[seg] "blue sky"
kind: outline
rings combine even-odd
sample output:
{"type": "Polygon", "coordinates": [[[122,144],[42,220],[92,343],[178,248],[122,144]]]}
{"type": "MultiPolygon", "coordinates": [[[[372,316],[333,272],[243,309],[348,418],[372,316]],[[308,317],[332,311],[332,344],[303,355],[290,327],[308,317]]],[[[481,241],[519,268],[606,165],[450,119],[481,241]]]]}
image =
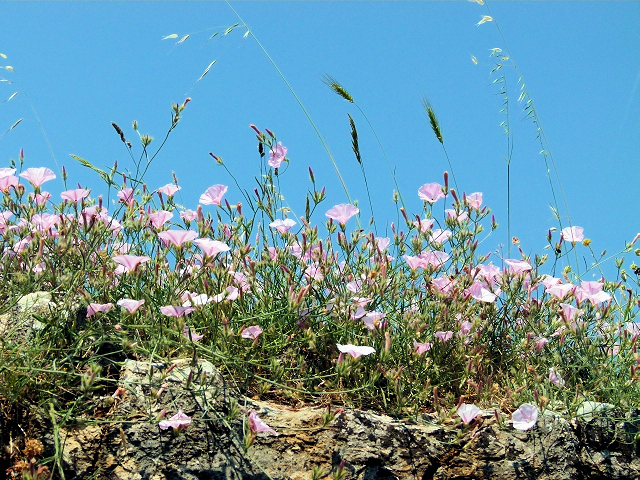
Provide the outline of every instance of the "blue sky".
{"type": "MultiPolygon", "coordinates": [[[[235,2],[231,3],[287,78],[330,147],[353,198],[359,200],[364,225],[370,213],[360,170],[353,156],[347,112],[355,119],[379,229],[397,217],[391,198],[394,185],[376,140],[359,110],[328,90],[320,78],[329,73],[344,85],[371,121],[393,166],[409,210],[419,214],[422,207],[416,192],[423,183],[442,182],[442,172],[449,169],[441,148],[430,129],[421,101],[427,95],[436,111],[460,190],[484,193],[484,203],[491,207],[501,228],[482,243],[488,253],[507,241],[506,168],[507,138],[501,126],[503,99],[493,81],[505,74],[514,147],[511,164],[512,228],[526,254],[543,253],[547,229],[558,225],[550,211],[553,198],[535,127],[518,102],[518,75],[509,61],[493,76],[490,49],[508,47],[531,96],[556,165],[573,225],[583,226],[596,252],[617,252],[640,231],[640,29],[640,2],[487,2],[490,10],[473,2],[445,2],[235,2]],[[476,26],[482,15],[490,14],[495,21],[476,26]]],[[[19,118],[25,119],[0,140],[3,167],[24,147],[27,167],[68,168],[71,189],[78,183],[98,194],[106,191],[98,176],[77,164],[68,154],[78,155],[100,167],[133,166],[110,122],[117,122],[131,141],[137,137],[130,126],[133,120],[159,143],[170,123],[171,104],[192,97],[179,126],[147,173],[147,184],[153,189],[171,182],[174,170],[182,187],[180,203],[195,209],[200,194],[215,183],[233,184],[224,170],[213,162],[208,151],[220,156],[249,191],[259,170],[255,138],[249,123],[274,131],[289,151],[290,165],[281,179],[284,194],[298,216],[304,212],[302,200],[308,185],[307,167],[313,167],[318,185],[327,185],[328,199],[316,220],[320,222],[326,209],[347,201],[330,161],[306,116],[258,44],[239,27],[224,37],[224,30],[240,21],[225,2],[175,2],[4,2],[0,25],[0,51],[16,72],[1,71],[0,95],[2,101],[17,91],[18,95],[0,106],[0,130],[5,131],[19,118]],[[189,38],[182,43],[162,37],[175,33],[189,38]],[[200,82],[195,82],[214,59],[216,63],[200,82]]],[[[64,188],[59,180],[44,185],[56,195],[64,188]]],[[[226,196],[232,204],[242,199],[232,187],[226,196]]],[[[561,214],[567,215],[560,197],[561,214]]]]}

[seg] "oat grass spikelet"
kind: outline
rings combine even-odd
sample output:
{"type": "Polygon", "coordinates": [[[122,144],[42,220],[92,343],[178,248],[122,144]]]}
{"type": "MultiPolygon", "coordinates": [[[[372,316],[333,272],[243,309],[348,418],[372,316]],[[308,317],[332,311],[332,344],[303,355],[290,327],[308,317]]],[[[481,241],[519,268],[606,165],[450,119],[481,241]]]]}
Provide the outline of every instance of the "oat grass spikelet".
{"type": "Polygon", "coordinates": [[[424,107],[426,111],[429,118],[432,129],[437,138],[442,145],[443,143],[443,138],[437,118],[433,109],[430,103],[425,96],[422,101],[424,107]]]}
{"type": "Polygon", "coordinates": [[[324,74],[322,81],[332,90],[340,96],[351,103],[355,103],[352,97],[346,89],[334,78],[330,75],[324,74]]]}

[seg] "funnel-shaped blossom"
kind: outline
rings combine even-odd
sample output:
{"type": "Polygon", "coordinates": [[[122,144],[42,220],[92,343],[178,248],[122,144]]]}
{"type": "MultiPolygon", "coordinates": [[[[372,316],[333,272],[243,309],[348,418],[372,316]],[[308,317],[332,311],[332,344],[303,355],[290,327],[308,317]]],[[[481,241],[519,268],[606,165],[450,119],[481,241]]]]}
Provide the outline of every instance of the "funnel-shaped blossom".
{"type": "Polygon", "coordinates": [[[603,291],[602,292],[603,283],[591,281],[582,281],[580,287],[575,288],[576,299],[581,302],[588,299],[594,306],[602,302],[608,301],[612,299],[611,295],[603,291]]]}
{"type": "Polygon", "coordinates": [[[445,252],[439,251],[424,251],[418,256],[425,261],[427,265],[431,265],[437,268],[441,267],[451,256],[445,252]]]}
{"type": "Polygon", "coordinates": [[[445,197],[440,184],[436,183],[428,183],[430,184],[425,184],[419,188],[418,193],[420,199],[429,203],[433,204],[438,200],[445,197]]]}
{"type": "Polygon", "coordinates": [[[488,265],[482,264],[477,265],[478,273],[479,277],[483,277],[488,285],[494,285],[496,277],[500,275],[501,271],[500,268],[492,263],[488,265]]]}
{"type": "Polygon", "coordinates": [[[39,230],[42,231],[46,231],[56,227],[60,222],[60,218],[58,215],[45,213],[43,214],[34,214],[31,218],[31,224],[39,230]]]}
{"type": "Polygon", "coordinates": [[[583,232],[585,228],[576,226],[567,227],[562,230],[561,235],[564,240],[572,243],[581,242],[584,238],[583,232]]]}
{"type": "Polygon", "coordinates": [[[474,282],[470,287],[465,290],[465,292],[476,300],[488,303],[492,303],[496,301],[497,295],[491,292],[483,283],[479,282],[474,282]]]}
{"type": "Polygon", "coordinates": [[[291,219],[287,218],[283,220],[279,219],[275,220],[269,224],[270,227],[275,229],[281,233],[285,233],[289,231],[297,222],[291,219]]]}
{"type": "Polygon", "coordinates": [[[363,320],[364,323],[367,328],[372,331],[376,329],[382,329],[386,327],[387,322],[385,319],[386,314],[380,312],[372,311],[374,312],[369,312],[364,315],[363,320]]]}
{"type": "Polygon", "coordinates": [[[547,290],[555,285],[563,283],[561,282],[563,281],[559,278],[554,277],[546,274],[541,276],[541,280],[540,281],[544,286],[546,290],[547,290]]]}
{"type": "Polygon", "coordinates": [[[11,175],[6,175],[8,176],[4,176],[0,177],[0,191],[7,191],[10,187],[14,187],[14,188],[19,184],[19,180],[18,177],[11,175]]]}
{"type": "Polygon", "coordinates": [[[532,270],[532,266],[527,262],[523,260],[511,259],[504,259],[504,261],[508,266],[510,272],[516,275],[532,270]]]}
{"type": "Polygon", "coordinates": [[[482,204],[483,194],[480,192],[475,192],[471,194],[466,196],[467,201],[471,207],[475,209],[479,209],[482,204]]]}
{"type": "Polygon", "coordinates": [[[224,185],[217,184],[208,188],[200,197],[199,202],[205,205],[220,205],[222,198],[227,191],[228,187],[224,185]]]}
{"type": "Polygon", "coordinates": [[[255,325],[245,328],[242,332],[241,337],[247,339],[255,339],[263,332],[260,326],[255,325]]]}
{"type": "Polygon", "coordinates": [[[436,338],[437,338],[442,342],[446,342],[450,340],[453,336],[453,332],[451,331],[438,331],[434,334],[436,338]]]}
{"type": "Polygon", "coordinates": [[[183,329],[183,336],[188,339],[194,342],[197,342],[204,338],[203,335],[200,335],[196,333],[196,332],[186,325],[185,325],[183,329]]]}
{"type": "Polygon", "coordinates": [[[229,251],[230,247],[226,243],[219,241],[206,238],[199,238],[193,241],[203,252],[205,256],[210,257],[215,257],[219,253],[229,251]]]}
{"type": "Polygon", "coordinates": [[[156,229],[160,228],[168,221],[173,217],[173,213],[165,210],[160,210],[149,214],[149,220],[156,229]]]}
{"type": "Polygon", "coordinates": [[[62,192],[60,195],[62,199],[75,203],[77,203],[88,196],[91,192],[89,190],[78,188],[80,189],[69,190],[62,192]]]}
{"type": "Polygon", "coordinates": [[[463,403],[457,410],[457,414],[462,420],[465,424],[469,424],[474,419],[482,413],[482,412],[476,405],[463,403]]]}
{"type": "Polygon", "coordinates": [[[191,422],[191,418],[180,410],[176,414],[169,419],[160,421],[158,425],[163,430],[170,428],[172,428],[177,432],[187,427],[191,422]]]}
{"type": "Polygon", "coordinates": [[[192,306],[187,307],[179,306],[161,306],[160,309],[161,313],[166,316],[177,317],[181,317],[187,315],[195,310],[192,306]]]}
{"type": "Polygon", "coordinates": [[[93,316],[98,312],[106,313],[107,312],[113,308],[113,304],[112,303],[102,304],[94,303],[90,303],[87,308],[87,318],[93,316]]]}
{"type": "Polygon", "coordinates": [[[119,255],[114,257],[113,256],[113,260],[124,268],[124,272],[127,273],[136,270],[137,266],[142,263],[149,261],[150,257],[146,256],[126,255],[119,255]]]}
{"type": "Polygon", "coordinates": [[[446,209],[445,212],[447,216],[447,218],[454,220],[459,223],[460,223],[469,219],[468,213],[466,211],[458,212],[456,210],[450,209],[446,209]]]}
{"type": "Polygon", "coordinates": [[[191,221],[196,220],[198,216],[197,212],[189,209],[180,212],[180,218],[184,220],[185,221],[191,221]]]}
{"type": "Polygon", "coordinates": [[[415,270],[419,268],[427,268],[428,264],[425,259],[424,259],[420,256],[416,256],[404,255],[403,257],[407,264],[411,270],[415,270]]]}
{"type": "Polygon", "coordinates": [[[525,431],[530,429],[534,427],[538,419],[539,411],[537,407],[533,405],[529,404],[522,404],[517,410],[513,412],[512,417],[513,423],[513,427],[518,430],[525,431]]]}
{"type": "Polygon", "coordinates": [[[17,169],[13,168],[2,167],[1,169],[0,167],[0,178],[1,178],[14,175],[17,169]]]}
{"type": "Polygon", "coordinates": [[[178,247],[182,246],[184,243],[192,241],[198,236],[197,232],[193,230],[169,230],[163,231],[157,234],[160,239],[165,247],[170,245],[174,245],[178,247]]]}
{"type": "Polygon", "coordinates": [[[413,224],[415,226],[423,233],[428,231],[432,228],[435,221],[434,219],[422,219],[419,221],[414,221],[413,224]]]}
{"type": "Polygon", "coordinates": [[[44,182],[57,178],[53,171],[48,168],[44,167],[39,167],[37,168],[29,168],[19,175],[20,177],[24,178],[30,182],[34,187],[40,187],[44,182]]]}
{"type": "Polygon", "coordinates": [[[439,277],[432,280],[432,284],[436,290],[441,293],[446,294],[450,292],[454,284],[454,281],[447,277],[439,277]]]}
{"type": "Polygon", "coordinates": [[[139,307],[145,303],[144,299],[140,300],[126,299],[122,299],[118,301],[117,300],[117,305],[121,307],[126,309],[129,313],[134,313],[139,307]]]}
{"type": "Polygon", "coordinates": [[[270,427],[262,420],[258,416],[254,410],[252,410],[249,415],[249,425],[251,433],[258,434],[256,433],[261,433],[265,432],[270,433],[275,436],[278,436],[278,433],[270,427]]]}
{"type": "Polygon", "coordinates": [[[336,205],[324,214],[327,216],[327,217],[336,221],[343,225],[353,216],[359,213],[359,209],[351,204],[340,204],[336,205]]]}
{"type": "Polygon", "coordinates": [[[173,184],[168,184],[164,186],[157,189],[157,192],[164,194],[170,197],[174,196],[176,192],[180,190],[181,188],[180,186],[173,184]]]}
{"type": "Polygon", "coordinates": [[[447,241],[452,235],[452,233],[450,230],[434,229],[429,237],[429,242],[435,244],[440,245],[447,241]]]}
{"type": "Polygon", "coordinates": [[[134,196],[134,192],[132,188],[126,187],[125,187],[117,193],[117,197],[121,200],[120,201],[128,206],[132,206],[135,200],[134,196]]]}
{"type": "Polygon", "coordinates": [[[270,157],[268,163],[271,167],[275,168],[279,168],[282,162],[285,158],[288,151],[288,149],[283,146],[281,142],[278,142],[276,146],[273,147],[270,151],[270,157]]]}
{"type": "Polygon", "coordinates": [[[569,293],[576,288],[573,284],[569,283],[567,284],[556,284],[546,288],[545,292],[556,297],[561,300],[569,293]]]}
{"type": "Polygon", "coordinates": [[[420,355],[423,354],[431,349],[433,344],[430,342],[420,343],[415,340],[413,340],[413,342],[414,352],[420,355]]]}
{"type": "Polygon", "coordinates": [[[375,348],[368,346],[356,346],[352,344],[342,345],[337,343],[338,350],[343,353],[347,353],[356,358],[357,358],[375,353],[375,348]]]}
{"type": "Polygon", "coordinates": [[[549,380],[554,384],[561,387],[565,385],[565,381],[564,380],[560,375],[555,372],[554,368],[550,368],[549,371],[549,380]]]}

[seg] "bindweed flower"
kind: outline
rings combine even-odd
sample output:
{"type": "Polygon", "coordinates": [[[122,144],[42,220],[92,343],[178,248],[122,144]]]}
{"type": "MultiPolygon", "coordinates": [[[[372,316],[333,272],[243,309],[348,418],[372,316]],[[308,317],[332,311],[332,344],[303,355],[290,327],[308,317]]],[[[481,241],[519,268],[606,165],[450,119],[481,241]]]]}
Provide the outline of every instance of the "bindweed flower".
{"type": "Polygon", "coordinates": [[[571,227],[567,227],[562,230],[561,234],[561,238],[566,241],[573,243],[580,242],[584,239],[584,234],[583,236],[584,227],[573,226],[571,227]]]}
{"type": "Polygon", "coordinates": [[[445,197],[445,195],[442,190],[442,186],[437,183],[431,183],[422,185],[419,189],[418,194],[420,199],[429,203],[433,204],[438,200],[445,197]]]}
{"type": "Polygon", "coordinates": [[[228,187],[224,185],[217,184],[210,187],[200,196],[199,201],[201,203],[204,205],[220,205],[222,198],[227,191],[228,187]]]}
{"type": "Polygon", "coordinates": [[[512,259],[504,259],[504,261],[509,267],[509,271],[516,275],[532,270],[532,266],[527,262],[522,260],[512,259]]]}
{"type": "Polygon", "coordinates": [[[431,349],[433,344],[430,342],[420,343],[415,340],[413,342],[414,352],[420,355],[424,354],[425,353],[431,349]]]}
{"type": "Polygon", "coordinates": [[[157,189],[157,192],[164,194],[170,197],[174,196],[176,192],[180,190],[181,188],[180,186],[173,184],[168,184],[164,186],[157,189]]]}
{"type": "Polygon", "coordinates": [[[122,273],[128,273],[136,270],[136,269],[140,264],[151,260],[150,257],[145,256],[127,255],[118,255],[112,258],[117,263],[124,268],[123,269],[122,273]]]}
{"type": "Polygon", "coordinates": [[[199,238],[194,240],[194,243],[199,247],[207,257],[215,257],[218,253],[230,251],[230,247],[226,243],[219,241],[206,238],[199,238]]]}
{"type": "Polygon", "coordinates": [[[53,171],[48,168],[44,167],[40,167],[38,168],[30,168],[26,169],[23,173],[19,174],[20,177],[24,178],[28,181],[35,187],[40,187],[44,182],[57,178],[53,171]]]}
{"type": "Polygon", "coordinates": [[[188,209],[181,212],[180,213],[180,218],[185,221],[192,221],[196,220],[198,216],[197,212],[193,210],[188,209]]]}
{"type": "Polygon", "coordinates": [[[173,213],[165,210],[160,210],[149,214],[149,220],[156,229],[160,228],[168,221],[173,217],[173,213]]]}
{"type": "Polygon", "coordinates": [[[477,416],[481,415],[482,412],[476,405],[463,403],[457,410],[458,415],[466,425],[473,421],[477,416]]]}
{"type": "Polygon", "coordinates": [[[561,300],[569,293],[573,291],[576,287],[571,283],[563,284],[559,283],[550,286],[546,288],[545,292],[556,297],[561,300]]]}
{"type": "Polygon", "coordinates": [[[180,410],[176,414],[169,419],[160,421],[158,425],[161,429],[165,430],[171,427],[176,435],[189,426],[191,422],[191,418],[180,410]]]}
{"type": "Polygon", "coordinates": [[[90,303],[87,308],[87,313],[86,317],[88,318],[97,314],[98,312],[105,313],[109,311],[113,308],[113,304],[112,303],[102,304],[94,303],[90,303]]]}
{"type": "Polygon", "coordinates": [[[182,246],[184,243],[192,241],[198,236],[198,232],[191,230],[168,230],[157,233],[157,235],[161,240],[164,246],[174,245],[178,247],[182,246]]]}
{"type": "Polygon", "coordinates": [[[135,200],[134,196],[134,192],[132,188],[127,187],[120,190],[117,194],[117,195],[121,202],[127,205],[127,206],[131,206],[134,204],[135,200]]]}
{"type": "Polygon", "coordinates": [[[139,300],[126,299],[122,299],[117,301],[117,305],[121,307],[126,309],[129,313],[134,313],[139,307],[145,303],[145,299],[139,300]]]}
{"type": "Polygon", "coordinates": [[[353,216],[359,213],[359,209],[351,204],[340,204],[336,205],[324,214],[327,216],[327,217],[339,222],[341,225],[345,225],[348,220],[353,216]]]}
{"type": "Polygon", "coordinates": [[[196,332],[186,325],[185,325],[183,329],[183,336],[189,340],[196,342],[200,341],[205,336],[197,334],[196,332]]]}
{"type": "Polygon", "coordinates": [[[248,327],[242,331],[241,337],[247,339],[256,339],[263,332],[260,326],[255,325],[253,326],[248,327]]]}
{"type": "Polygon", "coordinates": [[[163,306],[159,308],[163,315],[173,317],[181,317],[187,315],[195,310],[192,306],[187,307],[179,306],[163,306]]]}
{"type": "Polygon", "coordinates": [[[282,162],[285,158],[288,151],[288,149],[283,146],[281,142],[278,142],[276,146],[273,147],[270,151],[270,157],[268,161],[269,166],[275,168],[279,168],[282,162]]]}
{"type": "Polygon", "coordinates": [[[85,189],[77,189],[73,190],[69,190],[61,193],[60,195],[62,199],[75,203],[77,203],[89,195],[90,191],[85,189]]]}
{"type": "Polygon", "coordinates": [[[262,433],[264,432],[269,433],[275,436],[280,435],[262,420],[258,416],[254,409],[249,413],[249,422],[250,432],[254,434],[262,433]]]}
{"type": "Polygon", "coordinates": [[[438,331],[433,335],[442,342],[446,342],[450,340],[453,336],[453,332],[451,331],[438,331]]]}
{"type": "Polygon", "coordinates": [[[288,218],[283,220],[279,219],[275,220],[269,224],[270,227],[275,229],[281,233],[285,233],[289,231],[297,222],[288,218]]]}
{"type": "Polygon", "coordinates": [[[513,426],[516,430],[524,431],[528,430],[534,427],[538,419],[539,411],[537,407],[533,405],[529,404],[522,404],[517,410],[513,412],[512,416],[513,426]]]}
{"type": "MultiPolygon", "coordinates": [[[[476,300],[482,302],[491,303],[495,302],[497,298],[497,294],[492,293],[483,283],[479,282],[474,282],[471,287],[467,288],[464,292],[469,295],[476,300]]],[[[501,291],[497,288],[497,292],[501,291]]]]}
{"type": "Polygon", "coordinates": [[[541,337],[537,339],[536,340],[534,343],[536,350],[541,351],[542,351],[545,346],[548,342],[548,339],[543,337],[541,337]]]}
{"type": "Polygon", "coordinates": [[[469,206],[475,209],[480,209],[481,203],[482,205],[483,194],[480,192],[475,192],[471,194],[466,196],[466,199],[469,204],[469,206]]]}
{"type": "Polygon", "coordinates": [[[375,349],[373,347],[365,346],[356,346],[352,344],[342,345],[337,343],[338,350],[343,353],[347,353],[356,358],[357,358],[375,353],[375,349]]]}
{"type": "Polygon", "coordinates": [[[560,375],[555,372],[554,368],[550,368],[549,371],[549,380],[554,384],[561,387],[565,385],[565,381],[564,380],[560,375]]]}
{"type": "Polygon", "coordinates": [[[414,221],[413,224],[416,227],[422,232],[424,233],[428,231],[432,228],[435,221],[434,219],[422,219],[419,221],[414,221]]]}

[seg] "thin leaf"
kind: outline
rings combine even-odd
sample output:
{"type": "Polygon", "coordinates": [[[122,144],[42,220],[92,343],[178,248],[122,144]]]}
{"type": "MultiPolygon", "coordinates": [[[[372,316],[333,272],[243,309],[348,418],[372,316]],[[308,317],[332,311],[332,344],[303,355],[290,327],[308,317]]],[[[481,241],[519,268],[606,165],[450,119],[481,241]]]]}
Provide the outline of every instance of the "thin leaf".
{"type": "Polygon", "coordinates": [[[485,16],[487,15],[483,16],[482,16],[481,20],[476,24],[478,26],[484,23],[491,21],[493,21],[493,18],[490,16],[485,16]]]}
{"type": "Polygon", "coordinates": [[[0,53],[0,57],[4,58],[5,59],[8,57],[4,54],[0,53]]]}
{"type": "Polygon", "coordinates": [[[225,35],[229,34],[232,30],[238,26],[240,25],[237,23],[229,27],[225,30],[224,35],[225,35]]]}
{"type": "Polygon", "coordinates": [[[476,57],[472,55],[471,54],[471,59],[474,64],[477,65],[478,65],[478,61],[476,57]]]}
{"type": "Polygon", "coordinates": [[[170,34],[170,35],[163,37],[162,40],[169,39],[171,39],[178,38],[178,34],[170,34]]]}
{"type": "Polygon", "coordinates": [[[177,42],[176,43],[176,44],[180,44],[184,42],[187,38],[188,39],[190,35],[188,34],[183,37],[177,42]]]}
{"type": "Polygon", "coordinates": [[[19,92],[14,92],[16,93],[13,93],[10,97],[6,99],[3,103],[5,103],[9,101],[15,97],[18,93],[19,92]]]}
{"type": "Polygon", "coordinates": [[[212,39],[218,35],[219,35],[219,32],[217,32],[215,33],[206,40],[208,41],[212,39]]]}
{"type": "Polygon", "coordinates": [[[10,132],[12,130],[19,124],[23,121],[23,118],[21,118],[15,122],[5,133],[3,136],[10,132]]]}
{"type": "Polygon", "coordinates": [[[217,61],[217,60],[212,61],[203,73],[198,79],[196,82],[197,83],[206,75],[208,74],[210,69],[217,61]]]}
{"type": "Polygon", "coordinates": [[[243,36],[243,39],[246,39],[250,33],[250,32],[248,29],[243,36]]]}

